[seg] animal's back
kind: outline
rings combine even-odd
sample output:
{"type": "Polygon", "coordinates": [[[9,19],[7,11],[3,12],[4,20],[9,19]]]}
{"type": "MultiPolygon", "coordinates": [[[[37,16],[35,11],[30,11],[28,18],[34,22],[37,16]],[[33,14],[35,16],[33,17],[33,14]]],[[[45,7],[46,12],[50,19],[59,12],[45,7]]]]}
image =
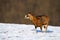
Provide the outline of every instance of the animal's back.
{"type": "Polygon", "coordinates": [[[36,16],[37,19],[41,21],[40,22],[42,23],[42,25],[48,24],[49,20],[49,17],[45,15],[39,15],[41,16],[36,16]]]}

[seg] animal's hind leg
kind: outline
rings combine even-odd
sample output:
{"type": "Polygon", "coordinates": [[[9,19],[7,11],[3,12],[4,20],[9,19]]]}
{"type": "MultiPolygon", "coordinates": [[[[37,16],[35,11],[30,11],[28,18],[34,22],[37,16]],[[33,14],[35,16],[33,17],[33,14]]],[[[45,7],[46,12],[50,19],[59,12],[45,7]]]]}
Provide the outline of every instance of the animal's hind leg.
{"type": "Polygon", "coordinates": [[[48,25],[44,25],[44,31],[48,31],[47,30],[48,25]]]}
{"type": "Polygon", "coordinates": [[[40,28],[42,32],[42,27],[40,27],[40,28]]]}

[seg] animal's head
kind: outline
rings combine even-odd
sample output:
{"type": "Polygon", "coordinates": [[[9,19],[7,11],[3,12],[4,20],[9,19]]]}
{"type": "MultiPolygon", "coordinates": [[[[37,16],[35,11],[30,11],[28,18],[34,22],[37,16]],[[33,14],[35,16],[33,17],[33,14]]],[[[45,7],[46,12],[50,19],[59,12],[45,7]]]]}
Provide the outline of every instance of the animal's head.
{"type": "Polygon", "coordinates": [[[33,18],[32,14],[31,13],[30,11],[26,16],[25,14],[25,19],[27,19],[32,20],[33,18]]]}

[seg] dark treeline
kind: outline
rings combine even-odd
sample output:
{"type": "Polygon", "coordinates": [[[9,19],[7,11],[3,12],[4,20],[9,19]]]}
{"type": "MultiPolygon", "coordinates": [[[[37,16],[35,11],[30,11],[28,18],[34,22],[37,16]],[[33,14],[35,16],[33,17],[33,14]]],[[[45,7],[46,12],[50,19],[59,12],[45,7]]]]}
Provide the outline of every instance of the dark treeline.
{"type": "Polygon", "coordinates": [[[60,0],[0,0],[0,22],[3,23],[1,22],[6,23],[25,23],[23,24],[27,23],[25,24],[31,24],[31,21],[24,19],[24,15],[28,13],[29,12],[33,12],[33,13],[35,16],[40,15],[48,15],[50,18],[50,23],[48,24],[53,25],[60,25],[60,0]]]}

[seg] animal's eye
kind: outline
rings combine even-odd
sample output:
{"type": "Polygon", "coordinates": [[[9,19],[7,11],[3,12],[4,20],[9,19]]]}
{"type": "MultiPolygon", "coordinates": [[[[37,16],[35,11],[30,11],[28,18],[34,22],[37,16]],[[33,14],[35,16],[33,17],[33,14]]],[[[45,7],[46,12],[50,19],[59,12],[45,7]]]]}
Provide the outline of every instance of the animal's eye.
{"type": "Polygon", "coordinates": [[[28,17],[28,15],[25,15],[25,17],[28,17]]]}

